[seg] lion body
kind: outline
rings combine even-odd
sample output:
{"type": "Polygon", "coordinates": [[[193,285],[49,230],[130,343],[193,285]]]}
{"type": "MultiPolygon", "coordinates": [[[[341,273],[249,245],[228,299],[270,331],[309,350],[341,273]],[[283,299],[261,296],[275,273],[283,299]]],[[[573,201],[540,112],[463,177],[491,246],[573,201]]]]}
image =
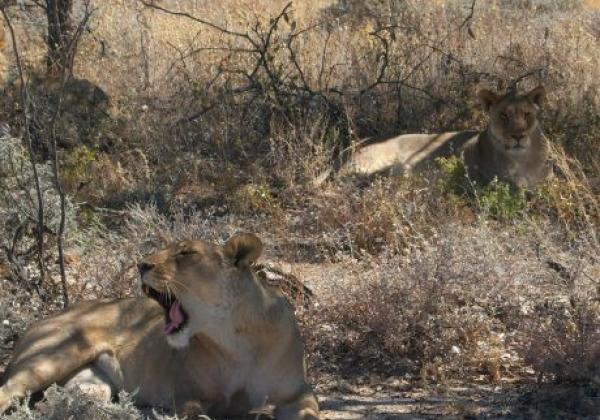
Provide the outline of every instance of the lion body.
{"type": "Polygon", "coordinates": [[[381,174],[397,176],[424,171],[431,168],[435,158],[457,154],[468,141],[477,136],[478,132],[465,131],[463,132],[452,132],[437,134],[409,134],[397,136],[384,141],[372,144],[359,149],[341,169],[341,175],[354,174],[366,176],[381,174]]]}
{"type": "Polygon", "coordinates": [[[177,262],[170,251],[162,251],[151,257],[153,269],[142,276],[144,285],[160,291],[170,290],[189,318],[184,327],[168,336],[165,332],[165,310],[157,300],[145,297],[81,303],[60,314],[42,321],[31,327],[16,345],[13,357],[5,373],[6,382],[0,389],[0,412],[4,411],[15,397],[43,390],[53,383],[92,388],[101,395],[114,394],[121,389],[133,393],[138,404],[170,409],[185,414],[190,407],[215,416],[244,414],[267,403],[275,405],[277,418],[286,419],[318,419],[318,405],[305,376],[303,346],[292,309],[280,294],[261,285],[252,274],[249,265],[230,265],[222,251],[195,241],[192,246],[198,251],[196,255],[177,262]],[[198,279],[188,277],[195,267],[198,279]]]}
{"type": "MultiPolygon", "coordinates": [[[[517,187],[532,187],[541,182],[549,176],[551,171],[548,161],[548,144],[537,119],[537,115],[543,96],[543,88],[540,87],[524,95],[508,94],[504,96],[498,96],[489,91],[481,91],[480,96],[489,114],[490,120],[487,128],[483,132],[471,131],[449,132],[437,134],[406,134],[365,146],[350,155],[349,159],[339,168],[339,175],[350,175],[371,176],[380,174],[395,176],[426,172],[435,168],[435,158],[462,155],[469,174],[474,179],[487,183],[496,177],[517,187]]],[[[319,176],[314,184],[319,185],[331,174],[331,170],[319,176]]]]}

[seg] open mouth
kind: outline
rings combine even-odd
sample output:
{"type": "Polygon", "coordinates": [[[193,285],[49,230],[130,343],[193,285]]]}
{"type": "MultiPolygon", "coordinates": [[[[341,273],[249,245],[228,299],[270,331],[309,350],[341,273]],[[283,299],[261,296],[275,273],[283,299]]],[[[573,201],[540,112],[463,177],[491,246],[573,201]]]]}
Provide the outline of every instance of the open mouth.
{"type": "Polygon", "coordinates": [[[144,285],[142,287],[143,292],[149,297],[157,301],[163,308],[165,312],[165,325],[163,330],[166,335],[176,334],[186,326],[189,319],[189,316],[174,295],[166,292],[160,292],[150,286],[144,285]]]}

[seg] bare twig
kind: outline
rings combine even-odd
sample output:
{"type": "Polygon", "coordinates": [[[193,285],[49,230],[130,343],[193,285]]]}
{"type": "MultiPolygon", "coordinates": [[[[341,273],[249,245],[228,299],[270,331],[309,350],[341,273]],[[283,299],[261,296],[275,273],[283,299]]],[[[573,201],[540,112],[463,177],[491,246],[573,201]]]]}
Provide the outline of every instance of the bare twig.
{"type": "Polygon", "coordinates": [[[509,88],[507,88],[511,91],[516,91],[520,82],[529,77],[536,75],[540,75],[543,70],[543,68],[536,68],[526,72],[515,78],[509,83],[509,88]]]}
{"type": "Polygon", "coordinates": [[[170,10],[144,0],[139,0],[143,5],[149,8],[157,10],[171,15],[183,17],[202,24],[221,32],[225,34],[243,38],[249,41],[253,44],[255,43],[250,36],[246,33],[238,32],[230,30],[215,24],[209,21],[196,17],[188,13],[170,10]]]}
{"type": "Polygon", "coordinates": [[[4,7],[0,7],[0,11],[5,21],[10,33],[20,85],[20,93],[23,110],[23,115],[25,131],[25,135],[29,159],[31,164],[34,177],[34,184],[36,192],[37,206],[36,234],[37,248],[37,256],[38,268],[40,273],[39,286],[43,284],[45,279],[44,250],[44,210],[43,193],[41,189],[39,175],[37,170],[36,161],[31,134],[31,129],[28,111],[29,103],[29,95],[19,52],[19,49],[11,20],[4,7]]]}
{"type": "Polygon", "coordinates": [[[71,32],[71,17],[73,5],[73,0],[46,0],[47,8],[46,7],[47,25],[47,66],[48,74],[59,74],[61,69],[57,66],[65,66],[69,64],[66,58],[68,52],[65,48],[70,44],[71,32]]]}
{"type": "Polygon", "coordinates": [[[320,68],[317,85],[318,85],[319,89],[323,89],[323,76],[325,71],[327,58],[326,56],[328,47],[331,37],[331,30],[327,29],[327,36],[324,43],[323,44],[323,48],[321,56],[320,68]]]}
{"type": "Polygon", "coordinates": [[[52,163],[55,187],[60,199],[60,219],[59,230],[57,236],[59,259],[59,263],[64,307],[69,306],[69,297],[64,259],[64,238],[66,211],[66,199],[65,194],[60,177],[60,166],[58,158],[57,141],[56,124],[61,113],[63,100],[65,95],[65,87],[68,79],[72,72],[72,65],[78,41],[87,23],[93,12],[87,8],[88,4],[86,2],[86,11],[76,30],[73,34],[67,47],[64,57],[64,62],[59,67],[61,71],[61,84],[57,103],[49,126],[52,148],[52,163]]]}
{"type": "Polygon", "coordinates": [[[471,7],[470,5],[470,10],[468,15],[459,27],[459,30],[462,30],[469,22],[473,17],[474,15],[474,11],[476,3],[476,0],[472,0],[471,7]]]}
{"type": "Polygon", "coordinates": [[[360,93],[361,95],[371,90],[383,82],[389,65],[389,43],[387,39],[382,35],[383,29],[378,30],[373,32],[370,35],[374,36],[380,42],[383,47],[383,52],[380,53],[378,59],[382,62],[377,76],[375,80],[369,85],[361,90],[360,93]]]}

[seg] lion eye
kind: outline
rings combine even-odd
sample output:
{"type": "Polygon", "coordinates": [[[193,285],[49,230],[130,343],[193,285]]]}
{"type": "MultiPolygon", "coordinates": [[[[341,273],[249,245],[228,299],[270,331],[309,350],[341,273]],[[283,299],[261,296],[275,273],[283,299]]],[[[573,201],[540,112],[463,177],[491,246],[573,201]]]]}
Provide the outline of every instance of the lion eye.
{"type": "Polygon", "coordinates": [[[500,116],[503,121],[508,121],[508,115],[505,113],[501,113],[501,115],[500,116]]]}
{"type": "Polygon", "coordinates": [[[181,250],[174,255],[177,256],[181,256],[190,255],[194,253],[194,251],[187,249],[183,249],[181,250]]]}

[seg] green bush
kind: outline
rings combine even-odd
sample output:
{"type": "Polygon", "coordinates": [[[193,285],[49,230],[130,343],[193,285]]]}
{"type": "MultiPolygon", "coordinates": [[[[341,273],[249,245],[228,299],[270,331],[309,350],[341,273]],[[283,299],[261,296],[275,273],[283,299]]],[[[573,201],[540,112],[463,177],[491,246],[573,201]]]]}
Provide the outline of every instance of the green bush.
{"type": "Polygon", "coordinates": [[[443,175],[440,184],[441,190],[450,196],[450,200],[478,209],[483,214],[499,220],[510,220],[522,214],[527,207],[527,201],[525,191],[520,189],[516,190],[506,183],[496,179],[484,186],[469,178],[463,160],[456,156],[447,158],[441,157],[436,160],[443,175]]]}

